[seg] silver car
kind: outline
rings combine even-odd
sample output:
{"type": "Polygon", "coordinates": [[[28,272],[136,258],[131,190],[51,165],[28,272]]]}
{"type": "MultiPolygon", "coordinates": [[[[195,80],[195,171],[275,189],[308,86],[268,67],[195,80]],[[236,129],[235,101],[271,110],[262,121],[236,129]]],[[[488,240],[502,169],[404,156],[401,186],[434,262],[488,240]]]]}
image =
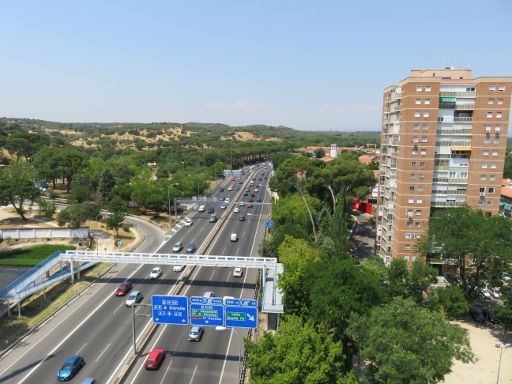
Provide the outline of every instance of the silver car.
{"type": "Polygon", "coordinates": [[[132,291],[128,296],[125,303],[129,307],[136,303],[139,303],[143,298],[143,297],[140,291],[132,291]]]}
{"type": "Polygon", "coordinates": [[[201,327],[197,326],[193,326],[189,332],[188,336],[188,340],[190,341],[194,341],[199,342],[201,339],[204,332],[204,329],[201,327]]]}

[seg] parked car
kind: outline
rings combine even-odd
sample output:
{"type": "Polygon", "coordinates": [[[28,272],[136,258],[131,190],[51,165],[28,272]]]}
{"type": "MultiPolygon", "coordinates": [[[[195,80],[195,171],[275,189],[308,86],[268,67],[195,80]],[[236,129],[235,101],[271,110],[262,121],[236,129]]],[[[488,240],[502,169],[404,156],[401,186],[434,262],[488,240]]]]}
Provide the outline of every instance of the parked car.
{"type": "Polygon", "coordinates": [[[242,277],[243,273],[243,272],[242,268],[238,267],[236,267],[235,269],[234,267],[233,276],[236,277],[242,277]]]}
{"type": "Polygon", "coordinates": [[[499,299],[501,296],[500,288],[496,287],[494,289],[493,287],[490,291],[491,294],[494,298],[499,299]]]}
{"type": "Polygon", "coordinates": [[[245,216],[244,215],[240,215],[239,217],[239,221],[245,221],[245,216]]]}
{"type": "Polygon", "coordinates": [[[183,243],[180,241],[179,241],[175,243],[172,250],[174,251],[172,252],[180,252],[183,248],[183,243]]]}
{"type": "Polygon", "coordinates": [[[149,370],[158,369],[161,365],[163,361],[165,358],[165,350],[162,348],[155,348],[149,353],[147,358],[145,362],[145,368],[149,370]]]}
{"type": "Polygon", "coordinates": [[[182,272],[184,270],[185,266],[186,265],[174,265],[173,268],[173,272],[182,272]]]}
{"type": "Polygon", "coordinates": [[[197,326],[192,326],[192,327],[189,332],[188,336],[188,340],[191,341],[199,342],[202,338],[204,331],[205,330],[201,327],[197,326]]]}
{"type": "Polygon", "coordinates": [[[128,296],[125,302],[125,305],[129,307],[136,303],[140,303],[138,302],[142,301],[143,297],[140,291],[132,291],[128,296]]]}
{"type": "Polygon", "coordinates": [[[192,253],[196,251],[196,247],[194,243],[190,243],[187,245],[186,252],[188,253],[192,253]]]}
{"type": "Polygon", "coordinates": [[[57,381],[68,381],[72,379],[81,369],[85,365],[85,361],[82,356],[74,355],[69,358],[61,367],[57,374],[57,381]]]}
{"type": "Polygon", "coordinates": [[[488,306],[490,307],[483,308],[482,314],[485,316],[486,320],[493,324],[497,324],[499,322],[496,314],[494,311],[494,307],[492,306],[488,306]]]}
{"type": "Polygon", "coordinates": [[[486,299],[490,299],[491,298],[491,294],[488,289],[482,288],[484,289],[480,289],[479,292],[482,297],[486,299]]]}
{"type": "Polygon", "coordinates": [[[231,242],[235,242],[238,241],[238,237],[237,233],[231,233],[230,238],[231,242]]]}
{"type": "Polygon", "coordinates": [[[125,296],[132,288],[132,283],[127,281],[122,283],[121,283],[116,290],[115,293],[116,296],[125,296]]]}
{"type": "Polygon", "coordinates": [[[153,268],[150,274],[150,279],[156,279],[160,277],[162,273],[162,271],[160,267],[156,267],[154,268],[153,268]]]}
{"type": "Polygon", "coordinates": [[[185,219],[185,223],[184,225],[188,227],[189,227],[193,225],[193,222],[191,218],[187,218],[185,219]]]}

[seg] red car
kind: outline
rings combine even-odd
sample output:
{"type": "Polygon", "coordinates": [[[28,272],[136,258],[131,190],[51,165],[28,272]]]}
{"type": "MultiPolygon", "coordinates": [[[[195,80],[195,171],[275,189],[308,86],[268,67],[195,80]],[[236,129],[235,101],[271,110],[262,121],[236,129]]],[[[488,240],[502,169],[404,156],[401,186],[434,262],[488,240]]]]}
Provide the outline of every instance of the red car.
{"type": "Polygon", "coordinates": [[[247,206],[247,208],[253,208],[253,204],[249,203],[247,206]]]}
{"type": "Polygon", "coordinates": [[[154,348],[149,354],[145,362],[145,368],[148,369],[158,369],[161,365],[165,357],[165,350],[161,348],[154,348]]]}
{"type": "Polygon", "coordinates": [[[116,296],[125,296],[132,288],[132,283],[130,282],[124,282],[120,284],[116,290],[115,293],[116,296]]]}

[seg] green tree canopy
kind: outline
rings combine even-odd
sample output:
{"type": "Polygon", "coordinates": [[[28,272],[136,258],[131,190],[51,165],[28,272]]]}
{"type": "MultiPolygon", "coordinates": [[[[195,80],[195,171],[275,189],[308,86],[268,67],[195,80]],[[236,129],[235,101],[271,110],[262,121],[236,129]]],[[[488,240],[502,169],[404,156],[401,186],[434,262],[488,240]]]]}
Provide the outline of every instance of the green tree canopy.
{"type": "Polygon", "coordinates": [[[458,326],[449,323],[441,318],[440,314],[418,306],[411,299],[396,298],[390,303],[374,308],[369,315],[362,316],[356,315],[352,318],[348,333],[358,344],[361,357],[366,363],[365,370],[372,383],[385,384],[407,383],[412,384],[429,384],[441,382],[450,371],[455,360],[466,362],[471,362],[474,358],[466,331],[458,326]]]}
{"type": "Polygon", "coordinates": [[[40,195],[40,190],[34,186],[34,182],[36,174],[35,170],[29,163],[21,161],[10,165],[0,171],[0,204],[2,205],[11,204],[18,214],[23,220],[26,220],[25,214],[24,204],[28,202],[34,202],[40,195]]]}

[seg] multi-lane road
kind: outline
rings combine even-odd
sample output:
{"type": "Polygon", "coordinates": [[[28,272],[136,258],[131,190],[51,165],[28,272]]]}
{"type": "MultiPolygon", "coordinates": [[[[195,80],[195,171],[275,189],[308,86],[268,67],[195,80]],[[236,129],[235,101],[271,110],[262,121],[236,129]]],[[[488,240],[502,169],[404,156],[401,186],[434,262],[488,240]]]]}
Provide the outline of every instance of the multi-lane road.
{"type": "MultiPolygon", "coordinates": [[[[163,275],[157,280],[149,280],[149,274],[154,265],[117,265],[114,270],[89,289],[86,294],[62,312],[0,361],[0,383],[55,383],[57,370],[69,356],[76,354],[83,356],[88,363],[72,381],[80,383],[84,377],[95,377],[98,383],[109,383],[113,381],[127,355],[131,353],[131,310],[125,306],[123,298],[113,296],[113,291],[120,282],[128,280],[145,296],[143,303],[149,303],[152,294],[168,294],[182,273],[172,272],[172,267],[162,267],[163,275]]],[[[238,375],[239,335],[229,330],[221,331],[206,329],[202,341],[197,343],[187,341],[189,326],[159,326],[139,358],[132,365],[125,382],[130,383],[235,383],[238,375]],[[143,363],[148,351],[155,346],[166,348],[167,356],[159,371],[144,371],[143,363]]],[[[248,195],[245,207],[240,207],[241,213],[231,213],[205,253],[219,255],[235,255],[256,256],[261,242],[264,220],[269,211],[269,206],[254,203],[254,208],[247,208],[248,195]],[[238,233],[238,242],[230,242],[230,233],[238,233]],[[239,214],[245,214],[246,221],[239,221],[239,214]]],[[[189,296],[202,295],[206,290],[214,291],[216,296],[253,297],[257,271],[245,270],[241,278],[233,277],[232,268],[218,268],[196,267],[179,293],[189,296]]],[[[186,245],[192,241],[198,249],[215,226],[208,221],[209,214],[196,212],[190,215],[194,223],[190,228],[179,224],[174,233],[158,245],[150,238],[139,251],[147,252],[172,253],[172,246],[177,241],[181,241],[186,245]]],[[[266,190],[270,167],[256,166],[253,171],[256,182],[261,184],[260,192],[255,195],[269,202],[266,190]]],[[[250,179],[244,180],[244,186],[227,179],[223,185],[226,191],[214,193],[216,197],[223,196],[233,199],[239,192],[226,190],[229,184],[247,189],[250,179]]],[[[151,320],[141,316],[136,316],[136,328],[139,335],[151,320]]],[[[225,212],[220,209],[220,203],[208,203],[219,216],[225,212]]],[[[145,308],[141,307],[136,310],[143,312],[145,308]]]]}

